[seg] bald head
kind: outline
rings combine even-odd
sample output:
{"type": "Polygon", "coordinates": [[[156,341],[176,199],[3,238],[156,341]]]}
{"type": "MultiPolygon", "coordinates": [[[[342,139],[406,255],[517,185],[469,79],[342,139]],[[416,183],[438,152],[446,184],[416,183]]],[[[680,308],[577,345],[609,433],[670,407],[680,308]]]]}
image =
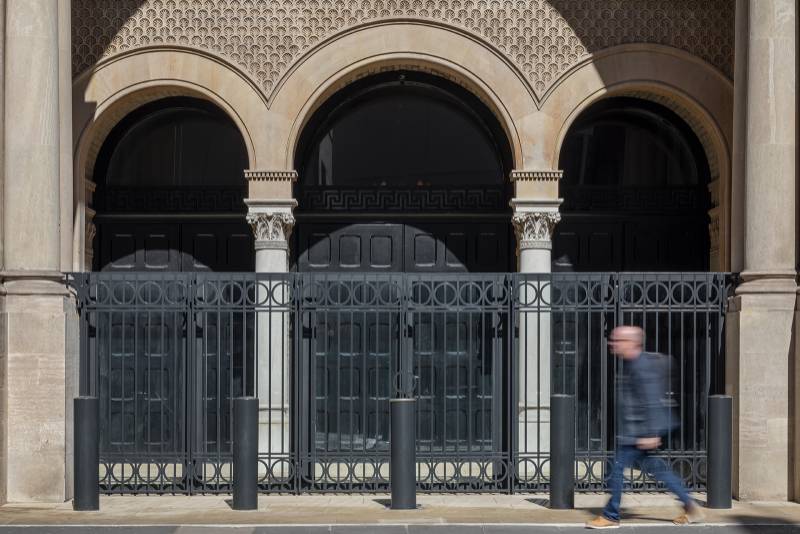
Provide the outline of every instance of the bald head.
{"type": "Polygon", "coordinates": [[[609,337],[609,347],[614,354],[625,359],[637,358],[642,351],[644,338],[644,334],[641,328],[634,326],[619,326],[612,330],[609,337]]]}

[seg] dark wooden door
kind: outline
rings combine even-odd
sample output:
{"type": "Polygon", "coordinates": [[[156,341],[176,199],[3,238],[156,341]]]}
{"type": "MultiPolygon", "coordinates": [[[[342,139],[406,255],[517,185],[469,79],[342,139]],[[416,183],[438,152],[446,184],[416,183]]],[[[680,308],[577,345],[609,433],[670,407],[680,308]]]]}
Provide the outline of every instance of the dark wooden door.
{"type": "Polygon", "coordinates": [[[252,233],[244,221],[223,220],[218,222],[194,221],[176,221],[154,222],[138,220],[98,222],[99,263],[98,268],[104,271],[194,272],[199,271],[252,271],[254,264],[254,251],[252,233]]]}
{"type": "Polygon", "coordinates": [[[619,271],[703,271],[708,269],[708,234],[704,218],[695,216],[640,216],[576,214],[565,213],[555,230],[553,241],[553,271],[585,271],[596,272],[619,271]]]}
{"type": "Polygon", "coordinates": [[[510,224],[505,221],[414,221],[403,222],[367,223],[305,223],[299,225],[297,243],[299,253],[296,270],[304,272],[506,272],[511,268],[510,241],[510,224]]]}

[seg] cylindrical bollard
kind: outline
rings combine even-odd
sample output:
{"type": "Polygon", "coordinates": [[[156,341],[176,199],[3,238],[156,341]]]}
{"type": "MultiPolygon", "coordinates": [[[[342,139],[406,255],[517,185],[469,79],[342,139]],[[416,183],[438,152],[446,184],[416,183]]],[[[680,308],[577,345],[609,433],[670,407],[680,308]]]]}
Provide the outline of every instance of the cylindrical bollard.
{"type": "Polygon", "coordinates": [[[74,482],[73,509],[77,511],[95,511],[99,509],[99,399],[95,397],[76,397],[74,401],[74,482]]]}
{"type": "Polygon", "coordinates": [[[574,397],[570,395],[551,395],[550,461],[550,508],[555,509],[574,509],[575,445],[574,418],[574,397]]]}
{"type": "Polygon", "coordinates": [[[732,472],[732,397],[727,395],[713,395],[708,397],[708,448],[707,471],[707,507],[714,509],[730,509],[732,505],[732,472]]]}
{"type": "Polygon", "coordinates": [[[391,508],[395,510],[416,509],[416,401],[412,398],[398,398],[390,400],[391,410],[391,437],[390,446],[391,450],[390,467],[391,508]]]}
{"type": "Polygon", "coordinates": [[[233,437],[233,510],[257,510],[258,449],[258,399],[253,397],[241,397],[233,399],[234,406],[233,437]]]}

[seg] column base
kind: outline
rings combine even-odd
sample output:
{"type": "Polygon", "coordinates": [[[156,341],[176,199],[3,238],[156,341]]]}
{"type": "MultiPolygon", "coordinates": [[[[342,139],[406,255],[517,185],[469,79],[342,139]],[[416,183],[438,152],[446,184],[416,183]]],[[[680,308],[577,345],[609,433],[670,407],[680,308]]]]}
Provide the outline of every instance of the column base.
{"type": "Polygon", "coordinates": [[[550,406],[518,406],[518,454],[517,475],[523,481],[549,475],[547,466],[543,466],[544,460],[550,453],[550,433],[551,429],[550,406]]]}
{"type": "Polygon", "coordinates": [[[734,398],[733,461],[733,494],[739,500],[788,500],[792,491],[790,441],[790,407],[794,366],[791,360],[794,355],[793,334],[797,287],[793,279],[753,277],[737,289],[737,295],[731,300],[726,323],[726,392],[734,398]]]}
{"type": "Polygon", "coordinates": [[[259,443],[258,447],[259,453],[285,454],[289,454],[290,425],[289,412],[288,407],[280,407],[263,405],[259,407],[259,443]]]}
{"type": "Polygon", "coordinates": [[[0,429],[3,445],[0,466],[5,494],[1,497],[8,502],[62,502],[72,497],[73,440],[72,429],[72,399],[77,393],[79,336],[77,315],[74,303],[62,281],[60,273],[3,273],[3,291],[0,295],[0,369],[3,384],[0,429]]]}

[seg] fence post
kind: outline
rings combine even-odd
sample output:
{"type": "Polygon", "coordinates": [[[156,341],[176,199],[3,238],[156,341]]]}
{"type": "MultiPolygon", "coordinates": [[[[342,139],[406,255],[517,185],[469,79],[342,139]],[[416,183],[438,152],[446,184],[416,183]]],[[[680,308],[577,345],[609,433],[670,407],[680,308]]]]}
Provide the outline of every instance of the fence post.
{"type": "Polygon", "coordinates": [[[574,509],[575,444],[574,422],[574,397],[570,395],[554,394],[551,398],[551,430],[550,457],[551,461],[550,470],[550,508],[555,509],[574,509]]]}
{"type": "Polygon", "coordinates": [[[714,509],[730,509],[732,497],[731,471],[732,467],[732,397],[727,395],[711,395],[708,399],[708,448],[707,471],[707,507],[714,509]]]}
{"type": "Polygon", "coordinates": [[[240,397],[234,399],[233,442],[233,510],[257,510],[258,450],[258,399],[254,397],[240,397]]]}
{"type": "Polygon", "coordinates": [[[390,468],[391,508],[395,510],[416,509],[416,426],[415,422],[416,408],[416,400],[412,398],[394,398],[390,400],[391,410],[391,438],[390,445],[391,451],[390,468]]]}
{"type": "Polygon", "coordinates": [[[98,433],[99,401],[97,397],[82,396],[74,398],[74,482],[73,509],[77,511],[94,511],[99,510],[99,437],[98,433]]]}

